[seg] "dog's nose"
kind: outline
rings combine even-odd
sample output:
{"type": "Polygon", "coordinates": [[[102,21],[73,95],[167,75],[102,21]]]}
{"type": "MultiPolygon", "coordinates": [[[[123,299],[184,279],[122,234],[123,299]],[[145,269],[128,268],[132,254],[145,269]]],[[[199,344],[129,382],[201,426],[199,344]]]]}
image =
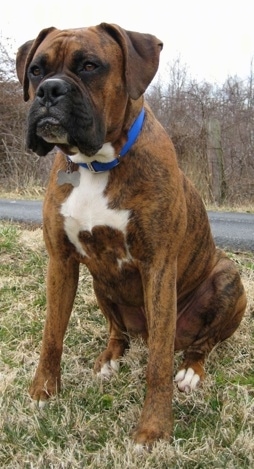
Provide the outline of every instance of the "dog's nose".
{"type": "Polygon", "coordinates": [[[36,92],[37,97],[39,100],[40,104],[44,105],[44,106],[48,107],[56,105],[63,96],[67,94],[68,90],[68,85],[65,81],[61,79],[56,78],[54,79],[48,79],[43,82],[38,88],[36,92]]]}

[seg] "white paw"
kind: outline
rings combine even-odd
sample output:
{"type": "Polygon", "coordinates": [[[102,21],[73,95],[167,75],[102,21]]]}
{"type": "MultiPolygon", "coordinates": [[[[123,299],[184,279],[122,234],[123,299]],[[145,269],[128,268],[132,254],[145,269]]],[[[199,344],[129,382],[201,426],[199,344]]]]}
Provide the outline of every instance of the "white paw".
{"type": "Polygon", "coordinates": [[[113,374],[116,374],[119,370],[119,362],[115,360],[110,360],[110,361],[105,363],[102,367],[100,371],[97,373],[97,377],[103,380],[109,380],[113,374]]]}
{"type": "Polygon", "coordinates": [[[175,378],[175,382],[176,382],[179,389],[181,391],[188,393],[197,388],[198,385],[200,381],[200,376],[194,372],[195,371],[191,368],[186,369],[182,369],[176,374],[175,378]]]}
{"type": "Polygon", "coordinates": [[[32,400],[32,408],[35,410],[39,408],[40,410],[44,409],[47,405],[47,400],[42,400],[36,401],[38,400],[32,400]]]}
{"type": "Polygon", "coordinates": [[[137,443],[136,445],[135,443],[134,450],[135,454],[140,455],[144,454],[148,452],[149,452],[149,446],[147,445],[137,443]]]}

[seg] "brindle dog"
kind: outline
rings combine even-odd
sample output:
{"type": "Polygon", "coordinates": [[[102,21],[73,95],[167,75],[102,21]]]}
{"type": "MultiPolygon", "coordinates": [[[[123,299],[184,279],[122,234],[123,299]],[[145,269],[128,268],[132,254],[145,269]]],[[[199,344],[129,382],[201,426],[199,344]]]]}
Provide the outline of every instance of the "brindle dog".
{"type": "Polygon", "coordinates": [[[176,376],[177,387],[182,391],[191,391],[204,378],[204,359],[216,344],[231,336],[240,324],[246,305],[246,296],[236,267],[223,251],[215,247],[204,205],[196,190],[178,167],[175,150],[169,137],[145,102],[143,94],[157,71],[162,42],[152,35],[127,31],[116,25],[104,23],[94,27],[65,30],[51,28],[41,31],[36,39],[25,44],[19,49],[17,57],[17,72],[24,89],[24,98],[32,100],[28,121],[27,145],[40,155],[46,155],[54,146],[58,147],[44,203],[43,218],[44,237],[49,256],[47,280],[47,314],[39,365],[30,391],[33,399],[43,401],[60,389],[60,365],[64,336],[72,309],[78,283],[79,263],[84,263],[91,273],[98,303],[109,324],[109,343],[96,362],[95,369],[99,376],[107,378],[116,370],[132,336],[140,335],[147,341],[149,352],[147,371],[147,392],[143,409],[134,437],[137,443],[147,447],[160,438],[169,439],[172,432],[173,359],[175,350],[184,350],[184,359],[176,376]]]}

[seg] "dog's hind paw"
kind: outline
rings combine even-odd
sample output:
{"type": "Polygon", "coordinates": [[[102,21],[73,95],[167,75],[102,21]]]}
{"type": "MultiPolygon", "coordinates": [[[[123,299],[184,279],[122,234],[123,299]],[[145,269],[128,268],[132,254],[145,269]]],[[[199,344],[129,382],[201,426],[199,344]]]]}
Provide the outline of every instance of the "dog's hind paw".
{"type": "Polygon", "coordinates": [[[43,410],[47,405],[48,401],[46,400],[40,400],[36,401],[38,400],[31,399],[31,406],[33,410],[38,410],[36,409],[43,410]]]}
{"type": "Polygon", "coordinates": [[[188,393],[196,389],[200,381],[200,376],[191,368],[187,368],[189,369],[182,369],[177,373],[175,377],[175,381],[177,384],[179,390],[183,392],[188,393]]]}
{"type": "Polygon", "coordinates": [[[115,360],[111,360],[105,363],[104,363],[100,370],[100,371],[97,372],[97,377],[103,380],[109,380],[114,374],[118,373],[119,369],[119,361],[115,360]]]}
{"type": "Polygon", "coordinates": [[[137,443],[134,447],[134,451],[136,455],[142,455],[147,453],[151,451],[151,447],[148,445],[141,444],[137,443]]]}

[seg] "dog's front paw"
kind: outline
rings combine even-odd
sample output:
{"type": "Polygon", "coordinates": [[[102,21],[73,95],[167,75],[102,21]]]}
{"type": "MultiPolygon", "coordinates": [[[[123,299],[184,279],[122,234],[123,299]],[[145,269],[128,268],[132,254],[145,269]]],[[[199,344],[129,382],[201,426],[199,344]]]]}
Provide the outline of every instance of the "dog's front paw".
{"type": "Polygon", "coordinates": [[[158,440],[163,440],[170,441],[172,437],[173,418],[171,405],[172,393],[170,392],[158,392],[154,391],[152,392],[148,390],[141,416],[136,428],[132,434],[135,444],[135,449],[138,453],[143,451],[141,450],[150,451],[158,440]]]}
{"type": "Polygon", "coordinates": [[[60,391],[60,377],[58,376],[53,378],[51,377],[46,377],[43,375],[36,374],[36,375],[29,389],[29,393],[31,397],[38,405],[38,406],[42,408],[50,397],[50,396],[54,395],[60,391]]]}
{"type": "Polygon", "coordinates": [[[175,381],[177,384],[178,389],[183,392],[188,393],[196,389],[199,384],[200,380],[200,378],[199,374],[195,373],[195,371],[191,368],[187,368],[189,369],[183,369],[179,370],[175,377],[175,381]]]}
{"type": "Polygon", "coordinates": [[[136,453],[142,453],[143,451],[150,452],[157,441],[162,440],[170,441],[171,439],[172,427],[170,420],[166,422],[161,422],[157,421],[147,425],[148,426],[143,426],[139,425],[132,436],[134,440],[135,446],[134,448],[136,453]]]}

